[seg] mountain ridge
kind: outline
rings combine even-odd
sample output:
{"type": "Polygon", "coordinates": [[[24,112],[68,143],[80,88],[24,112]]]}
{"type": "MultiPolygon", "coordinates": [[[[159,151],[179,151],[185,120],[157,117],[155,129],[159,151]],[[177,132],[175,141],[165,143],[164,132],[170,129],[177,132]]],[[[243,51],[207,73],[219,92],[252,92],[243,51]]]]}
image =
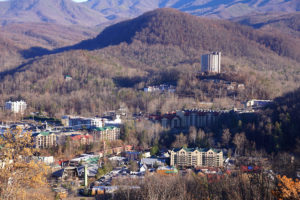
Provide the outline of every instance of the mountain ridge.
{"type": "Polygon", "coordinates": [[[7,8],[3,10],[0,14],[0,23],[3,25],[14,23],[35,22],[44,22],[61,24],[66,25],[73,25],[75,24],[89,26],[94,26],[103,23],[107,22],[107,19],[100,13],[90,9],[82,4],[78,4],[70,0],[21,0],[23,1],[15,0],[11,0],[8,2],[0,2],[0,7],[3,3],[7,8]]]}
{"type": "MultiPolygon", "coordinates": [[[[27,60],[28,62],[0,74],[0,101],[4,102],[8,97],[21,95],[37,109],[44,109],[55,115],[61,107],[63,113],[94,113],[108,108],[113,110],[122,101],[133,107],[146,108],[145,102],[151,102],[151,95],[146,97],[140,89],[147,85],[162,84],[167,80],[177,85],[178,93],[191,96],[202,101],[213,101],[211,92],[219,94],[220,90],[216,88],[214,84],[206,86],[195,77],[195,73],[200,70],[202,54],[218,50],[222,51],[222,71],[232,75],[244,77],[245,90],[233,96],[241,101],[251,98],[272,98],[299,87],[300,74],[299,57],[296,42],[291,38],[286,38],[279,35],[258,30],[229,21],[203,18],[197,17],[168,8],[169,9],[158,9],[131,20],[124,21],[106,28],[98,36],[75,45],[57,49],[27,60]],[[67,83],[64,79],[66,75],[72,76],[72,81],[67,83]]],[[[222,97],[227,97],[226,88],[222,92],[222,97]]]]}
{"type": "Polygon", "coordinates": [[[71,0],[12,0],[8,1],[0,2],[0,22],[2,25],[14,23],[31,22],[49,22],[70,25],[76,24],[86,26],[93,26],[105,23],[113,23],[121,20],[133,18],[153,9],[168,7],[177,9],[184,12],[198,16],[205,16],[215,18],[229,19],[235,17],[247,15],[252,13],[281,12],[295,12],[300,11],[300,2],[296,0],[290,0],[286,1],[282,0],[276,0],[276,2],[269,0],[251,0],[247,1],[233,0],[223,1],[205,0],[155,0],[151,1],[141,0],[125,0],[121,1],[115,0],[90,0],[80,3],[76,3],[71,0]]]}

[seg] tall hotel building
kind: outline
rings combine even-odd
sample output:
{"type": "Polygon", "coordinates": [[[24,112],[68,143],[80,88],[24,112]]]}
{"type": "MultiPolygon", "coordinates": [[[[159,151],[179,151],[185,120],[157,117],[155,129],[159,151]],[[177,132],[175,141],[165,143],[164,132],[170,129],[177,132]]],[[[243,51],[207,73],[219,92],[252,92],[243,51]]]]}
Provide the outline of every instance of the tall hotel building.
{"type": "Polygon", "coordinates": [[[215,73],[221,73],[221,52],[213,52],[209,54],[202,55],[201,62],[201,70],[202,72],[215,73]]]}

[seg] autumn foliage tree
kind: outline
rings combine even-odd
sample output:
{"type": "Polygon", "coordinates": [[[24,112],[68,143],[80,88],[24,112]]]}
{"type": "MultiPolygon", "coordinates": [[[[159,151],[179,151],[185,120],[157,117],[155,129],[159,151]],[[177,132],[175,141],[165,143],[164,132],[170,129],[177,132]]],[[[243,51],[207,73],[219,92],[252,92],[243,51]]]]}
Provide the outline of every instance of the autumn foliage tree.
{"type": "Polygon", "coordinates": [[[19,130],[13,131],[7,130],[0,139],[0,199],[45,199],[49,198],[49,196],[46,198],[41,192],[37,192],[41,187],[46,186],[47,181],[46,179],[48,172],[48,168],[44,164],[40,162],[36,162],[30,159],[34,154],[33,145],[30,133],[22,133],[22,129],[17,129],[19,130]]]}
{"type": "Polygon", "coordinates": [[[291,178],[289,178],[285,176],[280,176],[280,174],[277,178],[278,183],[275,189],[275,190],[272,191],[272,193],[277,199],[282,200],[293,200],[300,199],[300,182],[297,178],[295,181],[291,178]]]}

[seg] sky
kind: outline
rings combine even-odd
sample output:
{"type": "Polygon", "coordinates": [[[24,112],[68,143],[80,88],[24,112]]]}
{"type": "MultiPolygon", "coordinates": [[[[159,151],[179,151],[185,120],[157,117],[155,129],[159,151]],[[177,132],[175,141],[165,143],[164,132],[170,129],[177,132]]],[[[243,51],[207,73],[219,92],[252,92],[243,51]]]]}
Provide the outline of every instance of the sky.
{"type": "MultiPolygon", "coordinates": [[[[71,1],[78,2],[84,2],[89,0],[73,0],[71,1]]],[[[0,0],[0,2],[3,1],[10,1],[8,0],[0,0]]]]}

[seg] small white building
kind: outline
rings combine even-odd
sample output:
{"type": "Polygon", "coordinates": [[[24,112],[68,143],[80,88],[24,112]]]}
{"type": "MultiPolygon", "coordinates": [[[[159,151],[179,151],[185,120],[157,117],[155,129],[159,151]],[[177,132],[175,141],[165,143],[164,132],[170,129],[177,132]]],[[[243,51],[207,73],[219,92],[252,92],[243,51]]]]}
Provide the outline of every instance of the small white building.
{"type": "Polygon", "coordinates": [[[27,107],[27,105],[25,101],[21,100],[22,101],[9,101],[5,103],[5,109],[10,111],[14,113],[24,113],[27,107]]]}
{"type": "Polygon", "coordinates": [[[89,118],[73,116],[63,116],[62,119],[62,124],[63,122],[64,126],[69,127],[76,129],[88,128],[98,128],[103,127],[103,120],[102,118],[98,118],[94,117],[95,118],[89,118]]]}
{"type": "Polygon", "coordinates": [[[271,100],[261,100],[254,99],[247,101],[245,105],[247,106],[245,107],[252,108],[261,108],[268,105],[273,103],[273,101],[271,100]]]}
{"type": "Polygon", "coordinates": [[[105,118],[102,118],[103,122],[104,122],[105,126],[113,126],[120,127],[122,124],[122,120],[120,116],[121,115],[116,115],[114,119],[109,120],[105,118]]]}
{"type": "Polygon", "coordinates": [[[54,157],[52,156],[44,157],[46,156],[37,156],[33,157],[34,159],[35,160],[40,161],[46,164],[46,165],[50,165],[54,163],[54,157]]]}

